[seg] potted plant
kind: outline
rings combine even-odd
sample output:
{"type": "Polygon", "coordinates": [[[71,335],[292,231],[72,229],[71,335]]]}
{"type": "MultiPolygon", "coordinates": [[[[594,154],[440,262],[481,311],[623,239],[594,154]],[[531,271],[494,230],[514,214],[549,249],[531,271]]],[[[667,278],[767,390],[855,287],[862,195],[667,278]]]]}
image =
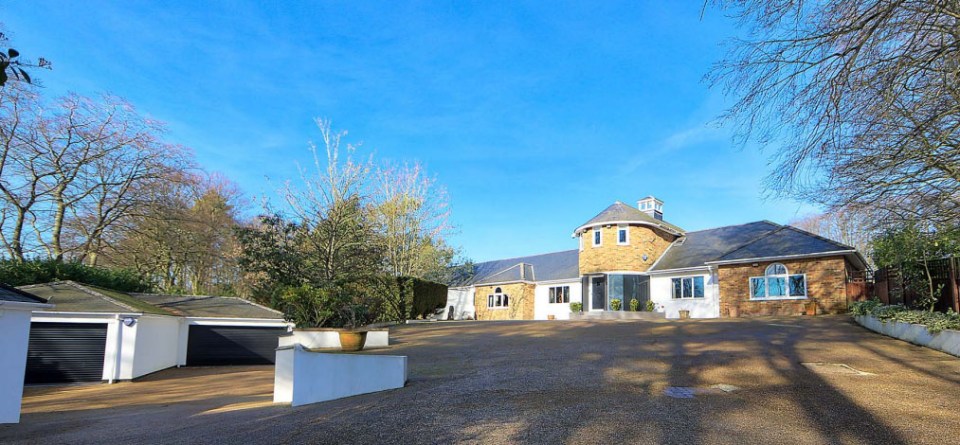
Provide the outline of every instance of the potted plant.
{"type": "Polygon", "coordinates": [[[645,304],[645,311],[649,312],[653,312],[656,310],[656,306],[654,302],[650,300],[647,300],[645,304]]]}
{"type": "Polygon", "coordinates": [[[639,310],[639,301],[635,298],[634,298],[630,300],[630,310],[635,312],[639,310]]]}
{"type": "Polygon", "coordinates": [[[366,307],[362,304],[350,303],[344,306],[343,311],[346,316],[346,321],[343,329],[338,332],[341,346],[341,350],[351,352],[363,350],[367,335],[367,331],[357,328],[357,323],[360,318],[360,313],[365,311],[366,307]]]}
{"type": "Polygon", "coordinates": [[[612,299],[610,302],[611,309],[614,311],[620,311],[622,306],[621,303],[622,303],[620,299],[612,299]]]}
{"type": "Polygon", "coordinates": [[[570,305],[571,312],[582,312],[582,303],[580,302],[571,302],[570,305]]]}
{"type": "Polygon", "coordinates": [[[683,310],[679,310],[679,318],[682,319],[689,319],[690,317],[690,311],[685,309],[681,309],[683,310]]]}

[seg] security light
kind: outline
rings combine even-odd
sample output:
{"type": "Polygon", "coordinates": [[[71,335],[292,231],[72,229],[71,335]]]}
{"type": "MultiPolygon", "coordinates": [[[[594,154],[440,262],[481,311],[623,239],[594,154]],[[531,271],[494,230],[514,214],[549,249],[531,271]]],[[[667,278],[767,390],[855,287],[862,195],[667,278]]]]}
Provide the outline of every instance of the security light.
{"type": "Polygon", "coordinates": [[[134,325],[136,321],[134,318],[130,317],[127,317],[123,319],[123,323],[124,325],[129,327],[134,325]]]}

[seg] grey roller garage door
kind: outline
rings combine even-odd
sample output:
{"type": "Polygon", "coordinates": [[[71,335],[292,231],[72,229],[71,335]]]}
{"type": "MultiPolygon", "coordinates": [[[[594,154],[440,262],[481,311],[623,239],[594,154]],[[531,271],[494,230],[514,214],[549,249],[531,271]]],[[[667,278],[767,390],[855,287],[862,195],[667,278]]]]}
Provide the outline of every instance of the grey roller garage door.
{"type": "Polygon", "coordinates": [[[273,364],[275,360],[275,351],[278,345],[278,338],[287,332],[286,328],[261,327],[214,326],[194,325],[189,327],[186,365],[191,366],[232,365],[273,364]]]}
{"type": "Polygon", "coordinates": [[[47,323],[35,322],[31,323],[25,379],[26,384],[102,381],[107,332],[107,323],[47,323]]]}

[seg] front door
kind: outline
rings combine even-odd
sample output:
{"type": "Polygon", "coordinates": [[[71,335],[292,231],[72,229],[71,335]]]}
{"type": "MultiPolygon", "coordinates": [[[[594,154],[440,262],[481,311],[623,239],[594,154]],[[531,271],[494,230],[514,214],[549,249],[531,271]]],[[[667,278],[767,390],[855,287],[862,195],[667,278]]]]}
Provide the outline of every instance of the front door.
{"type": "Polygon", "coordinates": [[[606,310],[606,296],[605,287],[606,281],[604,276],[591,277],[591,310],[606,310]]]}

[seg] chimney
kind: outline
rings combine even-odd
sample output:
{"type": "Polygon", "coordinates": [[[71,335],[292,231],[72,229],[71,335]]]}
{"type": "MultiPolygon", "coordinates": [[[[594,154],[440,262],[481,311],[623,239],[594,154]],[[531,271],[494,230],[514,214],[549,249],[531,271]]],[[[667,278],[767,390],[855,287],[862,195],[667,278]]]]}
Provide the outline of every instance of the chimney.
{"type": "Polygon", "coordinates": [[[663,220],[663,215],[662,211],[663,207],[663,201],[660,200],[651,195],[639,200],[637,205],[639,210],[658,220],[663,220]]]}

